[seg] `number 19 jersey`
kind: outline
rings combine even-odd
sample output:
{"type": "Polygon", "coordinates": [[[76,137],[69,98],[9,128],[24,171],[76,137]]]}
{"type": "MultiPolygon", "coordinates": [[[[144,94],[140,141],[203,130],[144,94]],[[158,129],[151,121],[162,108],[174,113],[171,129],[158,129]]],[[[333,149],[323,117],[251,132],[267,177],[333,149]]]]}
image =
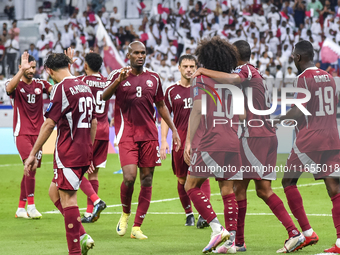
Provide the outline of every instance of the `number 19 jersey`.
{"type": "MultiPolygon", "coordinates": [[[[340,150],[340,143],[336,117],[338,99],[336,93],[336,86],[333,78],[326,72],[316,67],[310,67],[301,73],[297,78],[294,85],[299,88],[308,89],[311,94],[311,99],[302,105],[312,114],[308,116],[304,115],[296,121],[298,122],[296,128],[296,138],[295,145],[299,151],[304,153],[306,152],[332,150],[340,150]]],[[[305,94],[301,93],[297,93],[297,98],[305,98],[305,94]]]]}
{"type": "Polygon", "coordinates": [[[93,74],[95,75],[83,76],[78,77],[87,84],[90,88],[92,92],[93,96],[95,100],[95,105],[94,112],[96,113],[97,123],[96,140],[103,140],[108,141],[109,139],[109,133],[108,112],[109,102],[104,101],[102,98],[103,93],[104,89],[106,86],[107,79],[100,74],[93,74]]]}
{"type": "MultiPolygon", "coordinates": [[[[119,84],[115,92],[116,98],[114,115],[115,121],[115,130],[118,143],[129,142],[158,141],[158,131],[155,124],[155,112],[154,103],[164,100],[161,81],[158,74],[148,69],[144,68],[142,73],[138,75],[130,74],[127,78],[119,84]]],[[[108,84],[113,83],[119,76],[121,69],[112,71],[108,77],[108,84]]]]}

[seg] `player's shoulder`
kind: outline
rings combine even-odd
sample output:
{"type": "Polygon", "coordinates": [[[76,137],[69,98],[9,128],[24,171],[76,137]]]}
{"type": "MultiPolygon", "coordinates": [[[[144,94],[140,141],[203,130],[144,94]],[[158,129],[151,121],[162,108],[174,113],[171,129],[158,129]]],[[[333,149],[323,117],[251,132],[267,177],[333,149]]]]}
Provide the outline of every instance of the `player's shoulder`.
{"type": "Polygon", "coordinates": [[[53,85],[51,84],[47,81],[39,78],[32,78],[32,81],[37,84],[41,84],[42,86],[49,85],[53,85]]]}
{"type": "Polygon", "coordinates": [[[313,78],[314,75],[317,75],[328,74],[328,73],[320,69],[315,66],[307,68],[298,75],[297,78],[313,78]]]}
{"type": "Polygon", "coordinates": [[[111,80],[115,77],[118,77],[120,73],[123,68],[119,68],[121,69],[116,69],[112,71],[110,71],[112,72],[108,75],[107,80],[111,80]]]}
{"type": "Polygon", "coordinates": [[[167,88],[165,92],[165,94],[170,94],[171,91],[179,86],[179,82],[175,82],[177,83],[172,84],[169,86],[167,88]]]}

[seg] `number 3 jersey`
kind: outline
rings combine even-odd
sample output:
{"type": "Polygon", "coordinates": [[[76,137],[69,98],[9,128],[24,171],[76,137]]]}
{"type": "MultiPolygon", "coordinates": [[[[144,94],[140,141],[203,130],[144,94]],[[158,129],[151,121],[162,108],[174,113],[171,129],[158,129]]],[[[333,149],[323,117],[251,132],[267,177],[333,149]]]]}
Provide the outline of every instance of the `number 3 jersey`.
{"type": "MultiPolygon", "coordinates": [[[[38,79],[33,78],[31,84],[27,84],[21,80],[18,84],[16,88],[9,96],[11,97],[14,110],[13,117],[13,128],[14,136],[23,135],[38,135],[41,127],[44,121],[43,114],[43,93],[47,93],[52,85],[46,81],[38,79]]],[[[11,80],[7,80],[5,85],[7,86],[11,80]]]]}
{"type": "MultiPolygon", "coordinates": [[[[116,98],[114,115],[115,121],[115,131],[118,143],[127,142],[138,142],[156,140],[158,141],[158,131],[155,124],[155,112],[154,103],[164,100],[161,82],[158,74],[149,70],[144,68],[142,74],[136,75],[130,73],[128,77],[119,84],[115,92],[116,98]]],[[[121,69],[112,71],[108,77],[109,85],[117,79],[120,73],[121,69]]]]}
{"type": "Polygon", "coordinates": [[[94,107],[95,109],[94,99],[90,87],[78,78],[71,76],[65,78],[59,83],[55,85],[52,90],[50,99],[51,101],[44,116],[51,119],[57,123],[57,135],[54,159],[54,168],[77,167],[89,166],[92,159],[91,123],[92,119],[95,118],[94,107]]]}
{"type": "Polygon", "coordinates": [[[79,79],[80,79],[86,83],[90,88],[94,97],[95,101],[95,105],[94,112],[96,113],[97,123],[96,140],[104,140],[108,141],[109,139],[109,133],[108,112],[109,102],[104,101],[102,98],[103,93],[105,86],[106,88],[106,83],[107,79],[100,74],[93,74],[95,75],[84,76],[80,76],[79,79]]]}
{"type": "MultiPolygon", "coordinates": [[[[293,149],[294,147],[295,152],[308,152],[315,151],[336,150],[340,150],[340,143],[336,117],[337,111],[337,105],[338,99],[336,93],[336,86],[333,78],[326,72],[316,67],[310,67],[301,73],[297,78],[294,85],[299,88],[308,89],[311,94],[311,99],[302,105],[312,114],[308,116],[304,115],[297,120],[298,123],[296,127],[296,139],[293,149]]],[[[306,97],[304,93],[298,93],[296,98],[304,98],[306,97]]]]}

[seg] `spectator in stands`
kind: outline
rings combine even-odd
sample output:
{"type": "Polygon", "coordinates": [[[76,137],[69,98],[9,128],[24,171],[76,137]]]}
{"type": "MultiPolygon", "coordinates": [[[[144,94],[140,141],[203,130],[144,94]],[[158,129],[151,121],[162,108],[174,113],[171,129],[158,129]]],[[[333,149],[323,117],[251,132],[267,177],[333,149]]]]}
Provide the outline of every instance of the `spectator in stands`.
{"type": "Polygon", "coordinates": [[[15,41],[15,35],[13,32],[10,37],[11,38],[7,40],[4,46],[5,46],[6,50],[7,64],[9,68],[9,74],[11,75],[15,75],[16,71],[16,67],[17,65],[16,63],[17,55],[19,52],[19,43],[16,39],[15,41]]]}
{"type": "Polygon", "coordinates": [[[284,78],[284,87],[293,87],[293,84],[297,76],[296,75],[292,70],[292,68],[293,67],[289,66],[287,67],[287,71],[284,78]]]}
{"type": "Polygon", "coordinates": [[[36,44],[36,48],[38,49],[38,53],[39,61],[38,60],[39,67],[42,67],[43,65],[43,50],[45,49],[45,45],[49,43],[45,38],[45,36],[46,35],[42,34],[40,40],[38,40],[36,44]]]}
{"type": "Polygon", "coordinates": [[[57,37],[57,38],[53,44],[53,52],[58,53],[62,53],[64,52],[64,48],[62,43],[61,34],[62,33],[58,32],[57,37]]]}
{"type": "Polygon", "coordinates": [[[330,14],[332,17],[335,13],[335,11],[334,7],[331,6],[331,4],[329,0],[326,0],[325,3],[325,5],[323,9],[320,13],[320,15],[324,16],[323,17],[323,20],[327,20],[326,19],[330,14]]]}
{"type": "Polygon", "coordinates": [[[4,77],[5,73],[5,59],[6,49],[2,40],[0,38],[0,57],[1,73],[0,71],[1,75],[3,75],[4,77]]]}
{"type": "Polygon", "coordinates": [[[318,18],[320,13],[323,9],[323,6],[319,0],[310,0],[312,1],[308,3],[307,7],[307,11],[311,11],[312,13],[311,12],[311,17],[316,18],[318,18]]]}
{"type": "Polygon", "coordinates": [[[44,36],[45,34],[45,40],[46,40],[51,43],[53,44],[55,36],[54,38],[54,36],[53,29],[52,31],[49,27],[45,27],[45,31],[44,36]]]}
{"type": "Polygon", "coordinates": [[[8,31],[4,29],[2,32],[1,39],[4,43],[5,42],[11,37],[8,35],[8,31]]]}
{"type": "Polygon", "coordinates": [[[89,47],[93,47],[95,42],[95,31],[91,24],[90,24],[89,20],[86,20],[86,26],[84,30],[84,31],[86,35],[87,40],[89,47]]]}
{"type": "Polygon", "coordinates": [[[19,42],[19,38],[20,30],[17,26],[17,20],[13,20],[12,24],[12,28],[9,30],[8,34],[10,35],[14,34],[14,39],[18,42],[19,42]]]}
{"type": "Polygon", "coordinates": [[[277,91],[281,91],[281,89],[283,85],[283,73],[281,69],[282,67],[283,66],[277,65],[276,68],[275,84],[275,87],[279,90],[277,91]]]}
{"type": "Polygon", "coordinates": [[[115,6],[113,7],[113,11],[110,15],[110,20],[113,20],[114,24],[116,24],[116,25],[120,22],[121,18],[121,14],[117,12],[119,11],[118,10],[117,6],[115,6]]]}
{"type": "Polygon", "coordinates": [[[91,1],[92,5],[92,8],[94,12],[94,13],[98,13],[98,11],[100,11],[105,4],[105,1],[107,0],[93,0],[91,1]]]}
{"type": "Polygon", "coordinates": [[[304,24],[306,8],[304,4],[303,5],[302,0],[295,0],[294,7],[293,5],[294,17],[296,27],[300,27],[300,24],[304,24]]]}
{"type": "Polygon", "coordinates": [[[4,9],[4,13],[7,15],[9,20],[13,20],[14,18],[14,11],[15,9],[12,1],[10,0],[11,1],[7,2],[7,4],[4,9]]]}
{"type": "Polygon", "coordinates": [[[32,55],[36,61],[37,63],[39,60],[39,54],[37,49],[36,49],[34,44],[32,43],[31,42],[30,47],[28,51],[29,55],[32,55]]]}
{"type": "Polygon", "coordinates": [[[340,0],[337,1],[337,6],[335,6],[335,16],[340,16],[340,7],[339,9],[340,5],[340,0]]]}
{"type": "Polygon", "coordinates": [[[36,13],[33,19],[34,22],[39,24],[44,23],[47,18],[48,21],[48,17],[47,13],[44,13],[43,10],[43,6],[39,6],[41,7],[38,7],[38,13],[36,13]]]}
{"type": "Polygon", "coordinates": [[[270,71],[268,67],[265,71],[265,74],[264,72],[263,77],[266,81],[266,83],[269,93],[272,94],[273,89],[275,81],[275,80],[274,76],[270,73],[270,71]]]}

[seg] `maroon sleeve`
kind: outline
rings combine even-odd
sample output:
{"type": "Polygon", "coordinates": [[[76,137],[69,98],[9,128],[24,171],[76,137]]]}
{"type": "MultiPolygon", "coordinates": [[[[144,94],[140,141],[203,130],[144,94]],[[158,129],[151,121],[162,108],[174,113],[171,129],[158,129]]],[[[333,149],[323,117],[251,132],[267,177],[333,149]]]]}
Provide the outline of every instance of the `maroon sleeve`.
{"type": "MultiPolygon", "coordinates": [[[[13,92],[9,94],[6,92],[9,97],[13,99],[15,96],[16,89],[15,88],[13,92]]],[[[5,87],[7,87],[7,86],[11,80],[12,79],[7,80],[5,83],[5,87]]]]}
{"type": "Polygon", "coordinates": [[[169,88],[168,88],[165,93],[164,101],[169,111],[170,114],[173,111],[172,106],[172,102],[170,101],[172,101],[169,88]]]}
{"type": "Polygon", "coordinates": [[[164,100],[164,96],[162,86],[161,80],[157,74],[157,81],[158,85],[156,89],[157,89],[156,92],[154,99],[154,101],[155,103],[160,101],[164,100]]]}
{"type": "Polygon", "coordinates": [[[40,80],[43,82],[43,92],[47,94],[49,94],[49,90],[52,86],[50,83],[44,80],[40,80]]]}
{"type": "Polygon", "coordinates": [[[62,84],[61,84],[56,87],[55,86],[51,92],[50,104],[48,106],[46,110],[45,117],[48,118],[52,119],[53,121],[57,123],[62,116],[62,84]]]}
{"type": "Polygon", "coordinates": [[[242,82],[246,80],[250,80],[252,75],[251,76],[251,72],[247,66],[245,65],[239,68],[237,68],[232,72],[235,74],[239,75],[239,78],[240,76],[242,82]]]}

